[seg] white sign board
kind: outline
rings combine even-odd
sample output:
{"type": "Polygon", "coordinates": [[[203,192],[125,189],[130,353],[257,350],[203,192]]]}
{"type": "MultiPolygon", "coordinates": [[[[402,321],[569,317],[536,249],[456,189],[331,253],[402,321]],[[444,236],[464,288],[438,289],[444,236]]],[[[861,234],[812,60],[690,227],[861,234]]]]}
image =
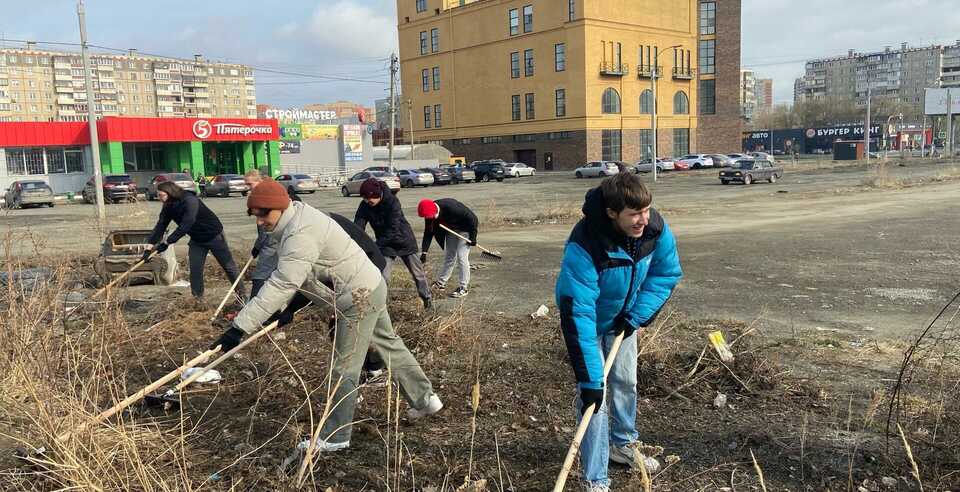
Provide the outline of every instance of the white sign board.
{"type": "Polygon", "coordinates": [[[960,88],[949,89],[931,88],[927,88],[925,96],[925,115],[944,115],[951,113],[955,115],[960,114],[960,88]],[[948,111],[948,91],[952,102],[952,111],[948,111]]]}

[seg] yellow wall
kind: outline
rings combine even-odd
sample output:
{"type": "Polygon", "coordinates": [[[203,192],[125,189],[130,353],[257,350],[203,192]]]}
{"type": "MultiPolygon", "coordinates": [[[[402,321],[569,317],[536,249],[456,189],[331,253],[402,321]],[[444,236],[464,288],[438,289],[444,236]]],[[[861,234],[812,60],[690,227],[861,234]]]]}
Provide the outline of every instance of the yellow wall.
{"type": "MultiPolygon", "coordinates": [[[[651,128],[651,115],[639,115],[639,99],[642,90],[650,87],[650,78],[638,78],[636,70],[639,45],[656,45],[661,48],[677,44],[692,53],[691,67],[696,68],[696,0],[578,0],[576,20],[567,22],[566,2],[559,0],[487,0],[462,6],[443,8],[444,0],[428,0],[427,12],[416,14],[414,0],[398,0],[399,36],[403,97],[412,101],[416,139],[440,139],[607,128],[651,128]],[[619,41],[622,46],[622,62],[629,66],[629,73],[621,77],[602,76],[598,68],[603,60],[603,41],[619,41]],[[511,95],[521,95],[521,118],[525,118],[524,93],[535,93],[536,120],[511,121],[511,95]],[[601,96],[606,87],[613,87],[621,93],[622,115],[601,115],[601,96]],[[419,34],[432,28],[440,29],[440,53],[420,56],[419,34]],[[443,128],[424,130],[423,106],[443,105],[443,128]],[[441,91],[422,92],[421,69],[441,68],[441,91]],[[554,71],[554,45],[558,43],[566,43],[566,71],[554,71]],[[522,33],[522,6],[532,4],[534,8],[534,29],[532,33],[522,33]],[[509,36],[508,12],[512,7],[521,11],[521,34],[509,36]],[[555,118],[555,91],[558,87],[566,90],[566,118],[555,118]],[[523,76],[523,50],[533,48],[535,55],[535,75],[530,77],[523,76]],[[514,51],[520,52],[521,74],[519,79],[510,78],[510,53],[514,51]]],[[[672,80],[673,52],[669,49],[659,58],[664,73],[658,85],[659,96],[660,126],[664,128],[696,128],[696,80],[672,80]],[[690,115],[673,116],[673,97],[676,90],[685,90],[690,101],[690,115]]]]}

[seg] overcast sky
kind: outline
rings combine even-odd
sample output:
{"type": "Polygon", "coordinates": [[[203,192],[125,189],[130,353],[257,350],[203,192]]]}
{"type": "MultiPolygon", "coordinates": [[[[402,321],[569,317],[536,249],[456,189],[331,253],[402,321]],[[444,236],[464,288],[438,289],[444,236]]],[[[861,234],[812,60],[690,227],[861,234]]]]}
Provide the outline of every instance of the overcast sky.
{"type": "MultiPolygon", "coordinates": [[[[388,55],[396,49],[395,0],[288,0],[281,2],[258,0],[166,0],[162,2],[127,0],[86,0],[90,43],[115,48],[138,48],[141,52],[187,58],[198,52],[209,58],[248,64],[257,68],[257,101],[285,107],[344,99],[369,104],[387,94],[388,55]],[[349,81],[324,79],[320,76],[354,79],[349,81]]],[[[755,69],[759,77],[774,77],[776,102],[791,102],[793,80],[803,72],[803,59],[845,54],[848,49],[876,50],[906,42],[914,46],[936,43],[953,44],[960,35],[960,0],[743,0],[743,67],[755,69]]],[[[3,38],[75,43],[78,39],[74,0],[5,0],[0,30],[3,38]]]]}

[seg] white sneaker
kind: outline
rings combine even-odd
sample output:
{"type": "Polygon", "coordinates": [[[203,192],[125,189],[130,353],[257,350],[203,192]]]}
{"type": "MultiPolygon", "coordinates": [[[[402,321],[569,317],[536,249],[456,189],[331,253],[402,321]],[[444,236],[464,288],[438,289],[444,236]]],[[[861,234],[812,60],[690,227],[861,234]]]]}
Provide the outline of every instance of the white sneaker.
{"type": "Polygon", "coordinates": [[[433,415],[439,412],[443,407],[443,403],[436,394],[432,394],[429,399],[427,405],[421,409],[410,408],[408,411],[408,419],[411,421],[417,420],[424,417],[433,415]]]}
{"type": "Polygon", "coordinates": [[[629,466],[631,469],[638,470],[640,466],[645,466],[647,473],[657,473],[661,466],[659,462],[656,458],[644,456],[639,450],[637,443],[631,443],[621,447],[611,446],[609,453],[609,459],[617,463],[629,466]]]}
{"type": "Polygon", "coordinates": [[[460,298],[464,297],[468,295],[468,290],[464,287],[458,287],[454,292],[450,294],[450,297],[455,298],[460,298]]]}
{"type": "MultiPolygon", "coordinates": [[[[318,438],[314,449],[318,452],[334,452],[349,448],[350,444],[349,441],[340,443],[332,443],[318,438]]],[[[310,444],[310,440],[306,439],[298,444],[297,449],[306,452],[310,444]]]]}
{"type": "Polygon", "coordinates": [[[610,490],[609,485],[597,484],[598,483],[585,482],[584,485],[584,492],[609,492],[610,490]]]}

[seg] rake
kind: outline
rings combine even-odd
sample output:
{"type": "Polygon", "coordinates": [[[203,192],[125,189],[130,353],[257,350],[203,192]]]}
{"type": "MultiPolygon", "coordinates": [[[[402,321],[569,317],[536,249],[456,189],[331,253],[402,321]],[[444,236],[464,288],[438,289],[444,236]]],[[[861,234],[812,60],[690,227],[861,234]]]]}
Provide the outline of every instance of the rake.
{"type": "Polygon", "coordinates": [[[239,283],[241,282],[244,275],[251,263],[252,263],[253,257],[251,257],[246,263],[243,268],[239,273],[238,276],[218,306],[216,310],[210,319],[210,321],[214,321],[218,316],[228,300],[234,293],[239,283]]]}
{"type": "MultiPolygon", "coordinates": [[[[554,492],[563,492],[568,474],[572,469],[574,460],[579,450],[583,438],[588,428],[593,415],[596,404],[590,404],[584,411],[572,442],[565,459],[561,470],[553,489],[554,492]]],[[[604,384],[611,369],[624,338],[624,333],[620,333],[614,340],[604,364],[603,380],[604,384]]]]}
{"type": "MultiPolygon", "coordinates": [[[[489,250],[477,244],[476,247],[481,250],[481,256],[489,258],[496,261],[502,261],[503,258],[500,252],[494,251],[489,250]]],[[[442,224],[437,225],[449,233],[465,241],[469,244],[470,240],[462,235],[452,230],[446,226],[442,224]]]]}

